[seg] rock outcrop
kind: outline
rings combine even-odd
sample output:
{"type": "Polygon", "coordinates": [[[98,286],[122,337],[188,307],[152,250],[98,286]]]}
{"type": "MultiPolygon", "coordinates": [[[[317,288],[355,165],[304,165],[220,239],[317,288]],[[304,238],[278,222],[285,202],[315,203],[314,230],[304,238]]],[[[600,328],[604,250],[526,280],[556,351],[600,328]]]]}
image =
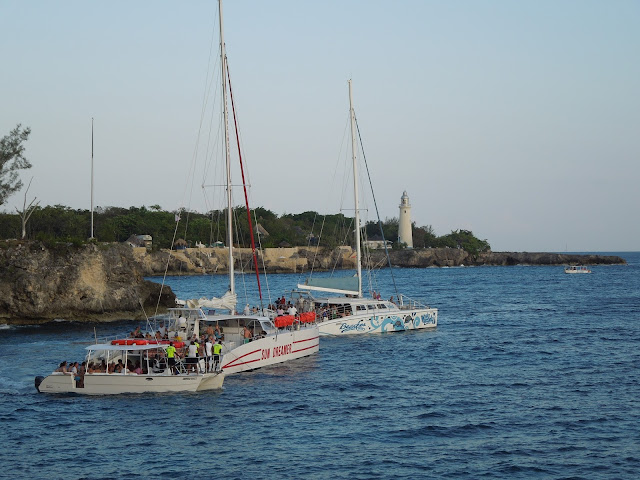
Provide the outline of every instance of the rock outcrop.
{"type": "MultiPolygon", "coordinates": [[[[198,274],[227,273],[228,251],[223,248],[198,248],[173,251],[148,252],[143,248],[135,248],[122,244],[92,244],[81,246],[60,243],[49,249],[39,242],[2,241],[0,248],[0,322],[28,324],[58,319],[82,321],[143,318],[143,305],[147,315],[155,313],[157,302],[162,310],[175,305],[175,295],[166,285],[160,293],[160,284],[143,280],[143,276],[170,274],[198,274]]],[[[624,258],[612,256],[535,253],[488,252],[475,256],[461,249],[438,248],[390,251],[391,263],[394,267],[418,268],[431,267],[487,265],[504,265],[625,264],[624,258]]],[[[258,253],[258,263],[269,273],[316,271],[339,269],[354,269],[356,253],[349,247],[340,247],[332,250],[300,247],[267,249],[258,253]]],[[[250,249],[235,249],[235,270],[249,271],[253,262],[250,249]]],[[[385,268],[388,264],[383,250],[372,251],[363,263],[374,268],[385,268]]]]}
{"type": "MultiPolygon", "coordinates": [[[[145,276],[164,275],[197,274],[228,274],[228,250],[224,248],[188,248],[171,251],[163,250],[149,253],[143,248],[133,248],[133,255],[145,276]]],[[[355,269],[355,254],[351,247],[346,246],[331,250],[300,247],[280,248],[271,248],[256,252],[259,267],[268,273],[293,273],[307,271],[311,268],[320,271],[336,269],[355,269]]],[[[235,248],[234,253],[234,270],[239,271],[250,271],[253,267],[253,261],[251,249],[245,248],[235,248]]]]}
{"type": "Polygon", "coordinates": [[[39,242],[7,242],[0,242],[0,321],[11,323],[36,323],[59,318],[80,321],[127,319],[144,317],[141,304],[149,314],[154,311],[159,298],[162,309],[175,305],[175,295],[166,285],[160,293],[160,285],[143,279],[139,264],[135,261],[131,247],[123,245],[87,245],[78,247],[61,243],[49,249],[39,242]]]}
{"type": "MultiPolygon", "coordinates": [[[[461,249],[441,248],[434,248],[430,249],[410,249],[390,251],[391,265],[405,268],[418,267],[472,266],[491,265],[572,265],[581,264],[590,265],[603,264],[607,265],[614,264],[626,264],[625,260],[617,256],[587,255],[547,253],[511,252],[493,252],[481,253],[475,256],[461,249]]],[[[370,264],[375,265],[385,261],[384,251],[378,250],[372,253],[370,264]]]]}
{"type": "MultiPolygon", "coordinates": [[[[625,264],[624,259],[616,256],[584,255],[545,253],[511,252],[487,252],[475,256],[461,249],[443,248],[415,249],[393,250],[389,252],[393,267],[413,268],[494,265],[512,265],[625,264]]],[[[324,271],[336,269],[355,269],[356,254],[351,247],[340,247],[333,250],[301,247],[267,249],[257,253],[259,265],[268,273],[292,273],[310,271],[324,271]]],[[[204,274],[227,273],[227,250],[223,248],[189,248],[172,252],[164,251],[149,253],[142,249],[136,249],[135,256],[146,276],[169,274],[204,274]]],[[[251,271],[253,263],[250,249],[235,249],[235,270],[251,271]]],[[[383,268],[389,266],[383,250],[374,250],[363,261],[364,267],[383,268]]]]}

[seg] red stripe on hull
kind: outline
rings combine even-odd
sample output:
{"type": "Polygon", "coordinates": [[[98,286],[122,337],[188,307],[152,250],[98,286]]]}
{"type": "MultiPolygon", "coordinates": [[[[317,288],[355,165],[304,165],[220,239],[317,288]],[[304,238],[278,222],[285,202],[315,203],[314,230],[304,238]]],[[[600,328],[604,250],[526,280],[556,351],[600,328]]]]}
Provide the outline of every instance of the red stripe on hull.
{"type": "MultiPolygon", "coordinates": [[[[226,365],[221,368],[223,368],[231,366],[235,366],[237,365],[232,365],[236,362],[249,355],[251,355],[258,352],[261,352],[261,348],[257,350],[253,351],[239,357],[226,364],[226,365]]],[[[254,360],[242,363],[240,364],[249,363],[253,361],[257,361],[258,360],[254,360]]]]}
{"type": "Polygon", "coordinates": [[[319,344],[317,344],[304,348],[292,351],[292,353],[302,352],[303,351],[314,348],[319,347],[319,344]]]}
{"type": "Polygon", "coordinates": [[[295,343],[299,343],[315,340],[319,338],[318,336],[303,340],[293,341],[294,345],[295,343]]]}

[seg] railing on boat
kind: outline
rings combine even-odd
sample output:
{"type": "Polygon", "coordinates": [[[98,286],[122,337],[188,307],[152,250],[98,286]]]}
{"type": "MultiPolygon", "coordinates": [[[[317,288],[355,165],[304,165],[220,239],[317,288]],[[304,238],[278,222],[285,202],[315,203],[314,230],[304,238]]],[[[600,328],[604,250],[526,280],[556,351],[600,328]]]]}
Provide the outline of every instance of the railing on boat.
{"type": "Polygon", "coordinates": [[[430,306],[425,304],[420,301],[411,298],[403,294],[400,294],[400,301],[398,302],[398,306],[401,310],[420,309],[427,309],[431,308],[430,306]]]}

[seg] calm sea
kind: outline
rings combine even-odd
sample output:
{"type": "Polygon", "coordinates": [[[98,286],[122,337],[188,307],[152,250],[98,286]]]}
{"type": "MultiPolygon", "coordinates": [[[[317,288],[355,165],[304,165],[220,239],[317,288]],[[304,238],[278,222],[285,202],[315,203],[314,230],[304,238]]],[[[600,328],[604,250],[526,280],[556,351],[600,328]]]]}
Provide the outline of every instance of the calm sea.
{"type": "MultiPolygon", "coordinates": [[[[595,266],[591,275],[564,275],[562,267],[493,267],[393,270],[400,290],[439,308],[439,325],[435,331],[396,333],[348,338],[322,338],[320,354],[276,367],[228,377],[221,393],[105,397],[47,396],[35,392],[33,376],[50,372],[61,360],[81,360],[86,346],[95,334],[102,337],[132,330],[138,323],[84,324],[53,323],[37,327],[5,327],[0,330],[0,421],[5,441],[0,453],[0,477],[66,479],[158,478],[293,479],[537,478],[634,479],[640,476],[640,253],[622,253],[628,266],[595,266]]],[[[207,295],[225,290],[225,277],[172,277],[168,281],[180,297],[207,295]]],[[[299,275],[271,275],[267,284],[273,298],[294,287],[299,275]]],[[[381,271],[376,288],[387,298],[395,293],[389,271],[381,271]]],[[[251,283],[251,299],[255,299],[255,282],[249,274],[238,279],[238,290],[251,283]]]]}

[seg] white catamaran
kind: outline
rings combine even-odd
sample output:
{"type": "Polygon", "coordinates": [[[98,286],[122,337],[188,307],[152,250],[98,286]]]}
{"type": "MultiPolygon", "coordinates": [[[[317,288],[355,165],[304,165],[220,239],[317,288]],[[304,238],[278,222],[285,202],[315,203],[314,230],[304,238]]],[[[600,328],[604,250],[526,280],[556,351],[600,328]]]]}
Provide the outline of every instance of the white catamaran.
{"type": "MultiPolygon", "coordinates": [[[[226,213],[229,277],[229,290],[220,298],[192,300],[185,301],[185,306],[170,310],[169,331],[178,324],[179,319],[186,320],[187,329],[179,334],[184,338],[190,338],[216,326],[223,335],[221,369],[227,374],[250,370],[307,356],[319,352],[319,330],[314,317],[306,316],[299,316],[289,319],[276,318],[274,313],[263,309],[263,315],[245,315],[236,313],[237,294],[235,290],[233,236],[233,210],[227,93],[228,87],[233,107],[233,95],[227,84],[228,70],[223,25],[222,0],[219,4],[220,32],[220,47],[222,79],[222,97],[226,177],[226,196],[227,204],[226,213]],[[230,312],[226,314],[215,313],[221,309],[230,312]]],[[[252,249],[254,253],[254,264],[259,288],[258,264],[255,252],[255,246],[252,242],[252,249]]],[[[245,188],[246,212],[250,212],[245,188]]],[[[243,169],[241,155],[239,151],[241,168],[243,169]]],[[[252,230],[250,216],[249,225],[252,230]]]]}
{"type": "Polygon", "coordinates": [[[303,284],[298,284],[298,288],[307,293],[311,291],[342,295],[340,296],[300,298],[304,311],[308,309],[317,312],[320,335],[347,335],[433,328],[437,326],[437,309],[420,303],[403,295],[399,295],[398,304],[377,298],[371,299],[363,298],[362,289],[361,245],[356,146],[355,112],[353,107],[351,79],[349,81],[349,92],[352,150],[352,163],[354,183],[355,226],[355,238],[357,273],[355,277],[329,278],[310,278],[303,284]]]}
{"type": "Polygon", "coordinates": [[[137,393],[193,392],[207,390],[221,389],[224,381],[224,373],[207,368],[203,363],[192,366],[178,357],[175,366],[169,365],[167,351],[172,345],[168,342],[158,342],[141,339],[124,339],[102,344],[95,344],[87,347],[87,359],[81,370],[75,374],[61,367],[56,371],[45,377],[36,377],[35,382],[36,389],[41,393],[73,393],[85,395],[99,395],[137,393]],[[121,366],[121,371],[114,371],[117,365],[121,366]]]}

